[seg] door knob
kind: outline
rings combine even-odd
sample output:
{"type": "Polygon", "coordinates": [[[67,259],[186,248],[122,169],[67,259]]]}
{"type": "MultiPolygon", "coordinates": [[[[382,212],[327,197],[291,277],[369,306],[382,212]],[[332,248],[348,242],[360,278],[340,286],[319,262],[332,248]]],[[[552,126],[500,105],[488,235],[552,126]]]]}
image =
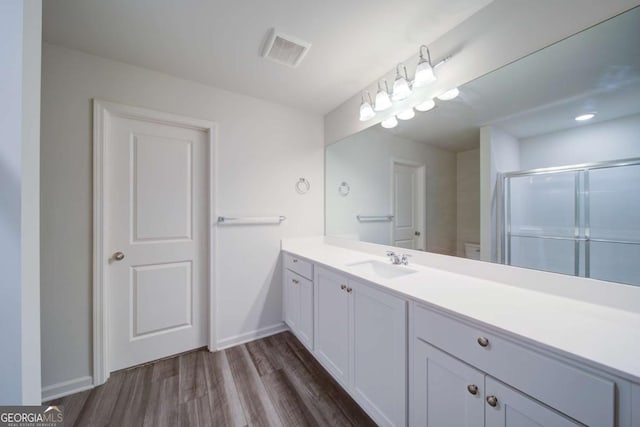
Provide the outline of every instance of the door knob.
{"type": "Polygon", "coordinates": [[[124,259],[125,257],[124,253],[120,251],[116,252],[115,252],[112,257],[115,261],[120,261],[124,259]]]}

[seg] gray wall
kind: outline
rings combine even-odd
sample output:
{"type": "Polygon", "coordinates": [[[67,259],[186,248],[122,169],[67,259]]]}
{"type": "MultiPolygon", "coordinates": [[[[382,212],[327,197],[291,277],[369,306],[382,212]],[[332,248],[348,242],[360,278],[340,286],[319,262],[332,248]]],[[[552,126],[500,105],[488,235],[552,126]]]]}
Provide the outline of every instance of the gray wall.
{"type": "Polygon", "coordinates": [[[216,122],[218,135],[216,184],[218,215],[251,216],[284,215],[289,219],[280,226],[219,228],[216,259],[218,267],[216,293],[217,340],[220,345],[227,345],[282,326],[280,249],[280,239],[285,237],[323,234],[323,129],[322,117],[253,98],[209,87],[155,72],[45,43],[43,57],[42,140],[42,296],[45,303],[42,308],[43,382],[47,395],[54,395],[67,389],[90,384],[92,368],[92,97],[208,120],[216,122]],[[311,184],[310,192],[300,196],[294,189],[299,176],[307,178],[311,184]]]}
{"type": "Polygon", "coordinates": [[[0,287],[0,340],[2,347],[0,354],[0,404],[40,404],[40,329],[39,272],[39,166],[41,23],[42,1],[3,0],[0,5],[0,103],[0,186],[0,269],[2,276],[0,287]]]}

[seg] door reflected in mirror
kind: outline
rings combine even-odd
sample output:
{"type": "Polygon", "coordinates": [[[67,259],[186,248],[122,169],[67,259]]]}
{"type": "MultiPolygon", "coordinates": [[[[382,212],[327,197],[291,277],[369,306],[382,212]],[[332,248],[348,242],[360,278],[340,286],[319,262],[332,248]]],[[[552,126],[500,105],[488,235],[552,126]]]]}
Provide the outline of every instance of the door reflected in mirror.
{"type": "Polygon", "coordinates": [[[435,100],[436,107],[388,130],[376,125],[326,147],[326,235],[502,263],[640,286],[640,193],[640,42],[640,7],[626,12],[462,86],[458,97],[450,101],[435,100]],[[340,191],[347,184],[349,192],[340,191]]]}

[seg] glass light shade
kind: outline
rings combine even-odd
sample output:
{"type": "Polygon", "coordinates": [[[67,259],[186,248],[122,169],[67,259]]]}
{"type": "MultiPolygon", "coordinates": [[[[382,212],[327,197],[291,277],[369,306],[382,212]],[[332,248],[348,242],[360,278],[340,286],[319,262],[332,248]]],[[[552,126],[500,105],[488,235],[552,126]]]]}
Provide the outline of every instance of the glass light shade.
{"type": "Polygon", "coordinates": [[[395,116],[392,116],[386,119],[381,122],[381,126],[388,129],[396,127],[398,124],[398,122],[395,116]]]}
{"type": "Polygon", "coordinates": [[[440,100],[446,101],[451,100],[457,97],[460,93],[458,87],[451,89],[437,96],[440,100]]]}
{"type": "Polygon", "coordinates": [[[360,121],[367,121],[373,118],[376,114],[373,108],[369,102],[363,101],[360,107],[360,112],[359,117],[360,121]]]}
{"type": "Polygon", "coordinates": [[[393,91],[392,98],[394,101],[398,101],[406,99],[411,93],[411,89],[407,80],[403,77],[398,77],[395,81],[393,87],[393,91]]]}
{"type": "Polygon", "coordinates": [[[414,81],[414,87],[421,87],[426,85],[436,80],[436,76],[432,67],[427,61],[421,60],[418,64],[416,69],[414,81]]]}
{"type": "Polygon", "coordinates": [[[403,120],[409,120],[415,117],[415,113],[414,109],[410,107],[410,108],[404,110],[397,115],[397,118],[403,120]]]}
{"type": "Polygon", "coordinates": [[[587,121],[595,117],[595,113],[587,113],[575,117],[574,121],[587,121]]]}
{"type": "Polygon", "coordinates": [[[392,104],[388,93],[384,90],[380,89],[377,94],[375,100],[375,105],[374,109],[378,112],[386,110],[392,106],[392,104]]]}
{"type": "Polygon", "coordinates": [[[415,109],[421,112],[429,111],[435,107],[435,103],[432,98],[427,100],[419,104],[415,107],[415,109]]]}

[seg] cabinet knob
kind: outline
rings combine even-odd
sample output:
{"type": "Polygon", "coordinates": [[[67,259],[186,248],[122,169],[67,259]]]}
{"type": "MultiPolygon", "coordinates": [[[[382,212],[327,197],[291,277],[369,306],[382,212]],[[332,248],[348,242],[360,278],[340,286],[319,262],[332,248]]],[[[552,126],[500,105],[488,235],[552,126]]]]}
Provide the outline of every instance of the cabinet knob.
{"type": "Polygon", "coordinates": [[[297,263],[298,261],[298,259],[293,259],[293,263],[297,263]]]}
{"type": "Polygon", "coordinates": [[[489,340],[485,337],[479,337],[477,340],[478,344],[483,347],[487,347],[489,343],[489,340]]]}
{"type": "Polygon", "coordinates": [[[348,293],[351,293],[353,289],[351,287],[347,287],[347,289],[346,289],[348,293]]]}
{"type": "Polygon", "coordinates": [[[478,389],[477,385],[473,384],[471,384],[467,386],[467,388],[468,392],[473,395],[477,395],[478,391],[478,389]]]}
{"type": "Polygon", "coordinates": [[[348,287],[344,284],[341,284],[340,289],[342,290],[344,290],[348,287]]]}
{"type": "Polygon", "coordinates": [[[488,396],[487,396],[486,400],[489,405],[493,407],[496,407],[498,402],[498,400],[496,396],[492,395],[488,396]]]}
{"type": "Polygon", "coordinates": [[[292,281],[294,284],[298,284],[300,282],[296,279],[292,279],[292,281]]]}

